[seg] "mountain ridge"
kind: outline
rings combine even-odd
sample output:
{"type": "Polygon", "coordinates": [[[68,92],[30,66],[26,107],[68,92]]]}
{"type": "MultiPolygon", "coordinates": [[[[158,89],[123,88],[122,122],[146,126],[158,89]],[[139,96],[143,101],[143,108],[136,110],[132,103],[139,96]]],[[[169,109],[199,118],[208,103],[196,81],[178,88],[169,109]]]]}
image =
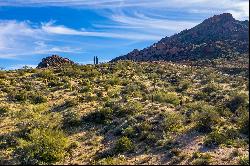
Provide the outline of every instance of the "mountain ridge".
{"type": "Polygon", "coordinates": [[[115,62],[119,60],[147,61],[156,61],[160,60],[169,61],[195,60],[206,59],[214,59],[220,57],[226,57],[239,54],[248,53],[249,48],[248,46],[249,40],[248,36],[249,32],[249,20],[239,21],[233,18],[232,14],[228,13],[222,13],[224,14],[216,15],[204,20],[203,22],[192,28],[188,30],[184,30],[177,34],[167,37],[162,38],[159,42],[157,42],[150,46],[141,50],[135,49],[131,52],[125,55],[114,58],[109,62],[115,62]]]}

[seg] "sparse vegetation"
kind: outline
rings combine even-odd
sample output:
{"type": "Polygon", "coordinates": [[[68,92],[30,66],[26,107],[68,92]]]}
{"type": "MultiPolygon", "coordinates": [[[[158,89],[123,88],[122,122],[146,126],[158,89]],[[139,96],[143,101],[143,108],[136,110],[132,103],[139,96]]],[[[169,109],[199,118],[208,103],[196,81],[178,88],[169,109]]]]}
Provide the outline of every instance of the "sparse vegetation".
{"type": "Polygon", "coordinates": [[[122,61],[115,63],[111,63],[81,66],[77,65],[43,69],[22,69],[18,71],[0,71],[0,82],[0,164],[145,164],[217,164],[217,162],[224,164],[244,164],[249,162],[244,156],[248,156],[249,120],[248,78],[245,73],[230,75],[224,73],[221,69],[214,66],[206,67],[192,66],[167,62],[137,63],[129,61],[122,61]],[[229,160],[233,148],[238,148],[240,153],[235,154],[234,160],[229,160]],[[216,153],[218,149],[222,152],[224,159],[216,153]],[[202,149],[207,149],[209,153],[202,153],[202,149]]]}

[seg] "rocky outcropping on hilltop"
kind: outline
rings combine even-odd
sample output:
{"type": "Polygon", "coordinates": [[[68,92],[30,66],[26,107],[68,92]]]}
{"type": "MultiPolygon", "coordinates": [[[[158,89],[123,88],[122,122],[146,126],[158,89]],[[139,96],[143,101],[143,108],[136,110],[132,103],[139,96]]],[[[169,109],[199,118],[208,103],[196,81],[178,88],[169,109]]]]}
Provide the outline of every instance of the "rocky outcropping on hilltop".
{"type": "Polygon", "coordinates": [[[75,63],[67,58],[64,58],[57,55],[53,55],[42,59],[42,61],[38,64],[37,68],[42,68],[55,67],[59,67],[63,65],[71,65],[75,64],[75,63]]]}

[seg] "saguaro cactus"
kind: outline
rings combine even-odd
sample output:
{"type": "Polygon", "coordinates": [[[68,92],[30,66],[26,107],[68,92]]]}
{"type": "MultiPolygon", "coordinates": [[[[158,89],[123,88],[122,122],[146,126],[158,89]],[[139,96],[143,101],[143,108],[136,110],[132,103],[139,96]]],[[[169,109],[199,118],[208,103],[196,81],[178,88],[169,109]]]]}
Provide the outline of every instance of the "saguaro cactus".
{"type": "Polygon", "coordinates": [[[96,64],[98,64],[98,57],[96,55],[96,64]]]}

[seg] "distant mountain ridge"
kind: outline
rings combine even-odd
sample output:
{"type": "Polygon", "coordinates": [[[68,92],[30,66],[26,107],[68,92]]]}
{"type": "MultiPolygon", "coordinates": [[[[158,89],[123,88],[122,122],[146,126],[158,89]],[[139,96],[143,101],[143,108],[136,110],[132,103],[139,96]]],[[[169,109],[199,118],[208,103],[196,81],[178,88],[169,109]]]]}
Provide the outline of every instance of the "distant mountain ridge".
{"type": "Polygon", "coordinates": [[[136,49],[126,55],[120,56],[110,61],[113,62],[120,60],[147,61],[156,61],[160,60],[169,61],[195,60],[208,59],[214,59],[220,57],[229,57],[233,55],[248,53],[249,49],[249,21],[239,21],[233,18],[232,14],[228,13],[222,13],[224,14],[216,15],[205,20],[201,23],[194,27],[188,30],[183,31],[170,37],[166,37],[162,39],[158,42],[149,47],[142,50],[138,50],[136,49]]]}

